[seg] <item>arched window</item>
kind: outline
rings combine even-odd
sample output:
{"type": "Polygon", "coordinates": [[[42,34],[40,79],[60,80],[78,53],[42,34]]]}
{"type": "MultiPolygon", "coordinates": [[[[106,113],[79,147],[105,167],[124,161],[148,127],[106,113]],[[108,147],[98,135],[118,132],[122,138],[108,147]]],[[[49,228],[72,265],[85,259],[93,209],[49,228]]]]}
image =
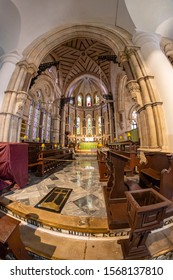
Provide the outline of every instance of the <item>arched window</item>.
{"type": "Polygon", "coordinates": [[[78,94],[77,100],[77,104],[78,106],[82,106],[82,98],[81,93],[79,96],[78,94]]]}
{"type": "Polygon", "coordinates": [[[77,135],[81,134],[80,133],[80,117],[77,117],[77,135]]]}
{"type": "Polygon", "coordinates": [[[42,118],[41,116],[42,119],[41,124],[41,141],[43,142],[44,139],[45,141],[45,133],[46,119],[46,111],[43,111],[41,114],[42,118]]]}
{"type": "Polygon", "coordinates": [[[46,141],[49,142],[50,142],[50,137],[51,123],[51,113],[48,113],[47,117],[47,121],[46,134],[46,141]]]}
{"type": "Polygon", "coordinates": [[[99,96],[96,94],[95,97],[95,104],[98,104],[100,100],[99,96]]]}
{"type": "Polygon", "coordinates": [[[40,114],[40,102],[39,100],[35,108],[35,110],[33,124],[32,139],[34,139],[34,140],[39,137],[39,130],[40,114]]]}
{"type": "Polygon", "coordinates": [[[136,129],[137,127],[137,115],[136,111],[133,111],[132,114],[131,129],[136,129]]]}
{"type": "Polygon", "coordinates": [[[102,134],[102,127],[101,116],[99,116],[98,119],[98,134],[102,134]]]}
{"type": "Polygon", "coordinates": [[[89,95],[87,95],[86,100],[86,106],[89,107],[91,106],[91,96],[89,95]]]}
{"type": "Polygon", "coordinates": [[[26,131],[26,135],[28,140],[31,140],[32,136],[32,122],[33,118],[34,104],[33,99],[30,104],[28,119],[27,129],[26,131]]]}
{"type": "Polygon", "coordinates": [[[74,105],[72,104],[74,104],[74,99],[73,94],[71,94],[70,99],[70,104],[74,105]]]}
{"type": "Polygon", "coordinates": [[[88,117],[87,122],[87,129],[88,135],[91,135],[92,133],[92,122],[90,117],[88,117]]]}

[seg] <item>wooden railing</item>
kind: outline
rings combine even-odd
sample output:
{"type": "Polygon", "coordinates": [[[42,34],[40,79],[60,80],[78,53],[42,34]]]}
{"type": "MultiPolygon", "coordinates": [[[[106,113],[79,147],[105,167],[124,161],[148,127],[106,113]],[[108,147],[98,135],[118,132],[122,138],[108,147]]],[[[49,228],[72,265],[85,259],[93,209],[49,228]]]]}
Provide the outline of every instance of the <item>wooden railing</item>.
{"type": "Polygon", "coordinates": [[[37,176],[42,177],[47,174],[53,173],[57,168],[72,161],[72,155],[73,155],[72,151],[68,150],[49,150],[47,151],[42,151],[38,153],[38,162],[36,174],[37,176]]]}

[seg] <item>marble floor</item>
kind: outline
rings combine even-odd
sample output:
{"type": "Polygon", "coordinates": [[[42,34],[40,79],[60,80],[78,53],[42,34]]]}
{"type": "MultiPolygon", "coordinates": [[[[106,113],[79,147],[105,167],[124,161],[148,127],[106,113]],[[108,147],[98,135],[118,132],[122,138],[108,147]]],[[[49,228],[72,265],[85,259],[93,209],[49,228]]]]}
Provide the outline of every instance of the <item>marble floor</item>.
{"type": "Polygon", "coordinates": [[[99,182],[99,174],[97,161],[96,156],[93,155],[88,157],[86,156],[78,156],[75,161],[67,165],[62,169],[52,174],[46,178],[40,178],[36,177],[33,173],[29,173],[29,184],[25,188],[21,189],[14,189],[4,196],[13,201],[19,201],[27,205],[35,206],[48,192],[55,187],[69,188],[73,189],[67,201],[61,212],[62,215],[83,216],[106,217],[105,205],[104,200],[102,189],[103,183],[99,182]]]}
{"type": "MultiPolygon", "coordinates": [[[[8,200],[7,206],[9,214],[18,213],[22,218],[20,229],[22,239],[26,247],[30,249],[32,248],[31,252],[33,252],[49,259],[108,259],[112,260],[123,259],[121,247],[118,243],[118,239],[128,238],[130,229],[114,231],[109,231],[107,224],[107,217],[102,188],[105,183],[99,182],[99,173],[96,155],[76,155],[75,160],[54,173],[44,178],[35,177],[34,173],[29,172],[29,181],[27,186],[21,189],[14,188],[0,197],[3,203],[3,199],[8,200]],[[71,188],[72,191],[67,201],[60,214],[52,213],[46,211],[36,210],[35,205],[47,194],[55,187],[71,188]],[[42,222],[45,221],[51,224],[51,230],[46,228],[48,224],[39,226],[35,224],[28,224],[28,219],[23,217],[35,218],[42,222]],[[63,226],[63,230],[56,228],[56,223],[63,226]],[[75,232],[70,231],[66,225],[73,227],[75,232]],[[91,234],[94,228],[96,234],[91,234]]],[[[161,230],[158,230],[151,233],[147,240],[149,250],[153,259],[173,259],[173,217],[169,221],[165,221],[164,226],[161,230]]],[[[138,181],[138,174],[131,179],[138,181]]]]}

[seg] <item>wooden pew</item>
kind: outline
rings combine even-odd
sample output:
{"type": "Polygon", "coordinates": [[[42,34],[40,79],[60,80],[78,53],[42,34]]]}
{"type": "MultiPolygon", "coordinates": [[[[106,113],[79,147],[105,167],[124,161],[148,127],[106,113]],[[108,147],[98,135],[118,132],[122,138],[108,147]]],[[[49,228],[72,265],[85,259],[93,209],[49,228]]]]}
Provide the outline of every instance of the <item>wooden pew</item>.
{"type": "Polygon", "coordinates": [[[99,149],[97,151],[97,157],[99,170],[100,178],[100,182],[107,182],[109,177],[109,173],[107,165],[107,152],[105,151],[103,151],[99,149]]]}
{"type": "Polygon", "coordinates": [[[109,146],[110,150],[113,150],[122,155],[129,157],[130,159],[126,164],[124,170],[125,175],[127,176],[131,176],[134,174],[135,170],[135,169],[139,164],[139,160],[137,154],[137,149],[139,148],[139,144],[134,142],[130,140],[126,140],[128,141],[122,141],[113,143],[108,145],[108,148],[109,146]]]}
{"type": "Polygon", "coordinates": [[[124,228],[128,228],[129,226],[127,218],[127,214],[126,210],[127,206],[127,200],[124,192],[128,190],[126,185],[124,182],[124,168],[129,158],[113,151],[108,151],[107,154],[107,158],[109,169],[109,175],[110,173],[109,179],[107,185],[103,187],[103,191],[104,195],[107,214],[109,228],[112,229],[124,228]]]}
{"type": "Polygon", "coordinates": [[[53,173],[55,170],[57,168],[61,166],[66,163],[67,165],[68,161],[72,161],[72,156],[73,154],[71,150],[66,149],[64,150],[48,150],[42,151],[38,153],[38,162],[36,175],[40,177],[43,177],[44,175],[53,173]]]}
{"type": "MultiPolygon", "coordinates": [[[[38,163],[38,157],[39,153],[42,149],[41,147],[42,143],[40,142],[26,142],[28,145],[28,168],[32,171],[36,171],[38,163]]],[[[53,144],[51,143],[44,143],[45,147],[45,150],[48,150],[53,149],[53,144]]]]}
{"type": "Polygon", "coordinates": [[[158,152],[151,152],[149,153],[145,153],[146,159],[147,159],[147,163],[146,164],[142,163],[139,167],[139,184],[142,188],[151,187],[155,189],[161,194],[167,198],[171,200],[173,199],[173,155],[171,154],[164,153],[158,152]]]}

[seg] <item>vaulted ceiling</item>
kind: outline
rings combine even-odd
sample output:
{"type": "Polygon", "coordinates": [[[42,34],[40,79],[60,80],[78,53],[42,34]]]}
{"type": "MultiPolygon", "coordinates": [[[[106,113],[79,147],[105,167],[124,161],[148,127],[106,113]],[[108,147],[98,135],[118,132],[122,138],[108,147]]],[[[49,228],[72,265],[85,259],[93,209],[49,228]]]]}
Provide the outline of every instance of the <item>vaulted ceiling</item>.
{"type": "Polygon", "coordinates": [[[61,75],[61,80],[62,90],[65,94],[66,89],[76,80],[80,80],[80,84],[84,86],[81,87],[85,88],[84,83],[88,87],[92,88],[96,88],[99,81],[104,84],[108,91],[110,88],[110,65],[111,61],[98,59],[98,57],[108,55],[115,55],[109,47],[102,43],[89,38],[76,38],[58,46],[45,60],[46,61],[50,60],[50,55],[54,60],[58,60],[60,62],[59,67],[59,75],[61,75]]]}

